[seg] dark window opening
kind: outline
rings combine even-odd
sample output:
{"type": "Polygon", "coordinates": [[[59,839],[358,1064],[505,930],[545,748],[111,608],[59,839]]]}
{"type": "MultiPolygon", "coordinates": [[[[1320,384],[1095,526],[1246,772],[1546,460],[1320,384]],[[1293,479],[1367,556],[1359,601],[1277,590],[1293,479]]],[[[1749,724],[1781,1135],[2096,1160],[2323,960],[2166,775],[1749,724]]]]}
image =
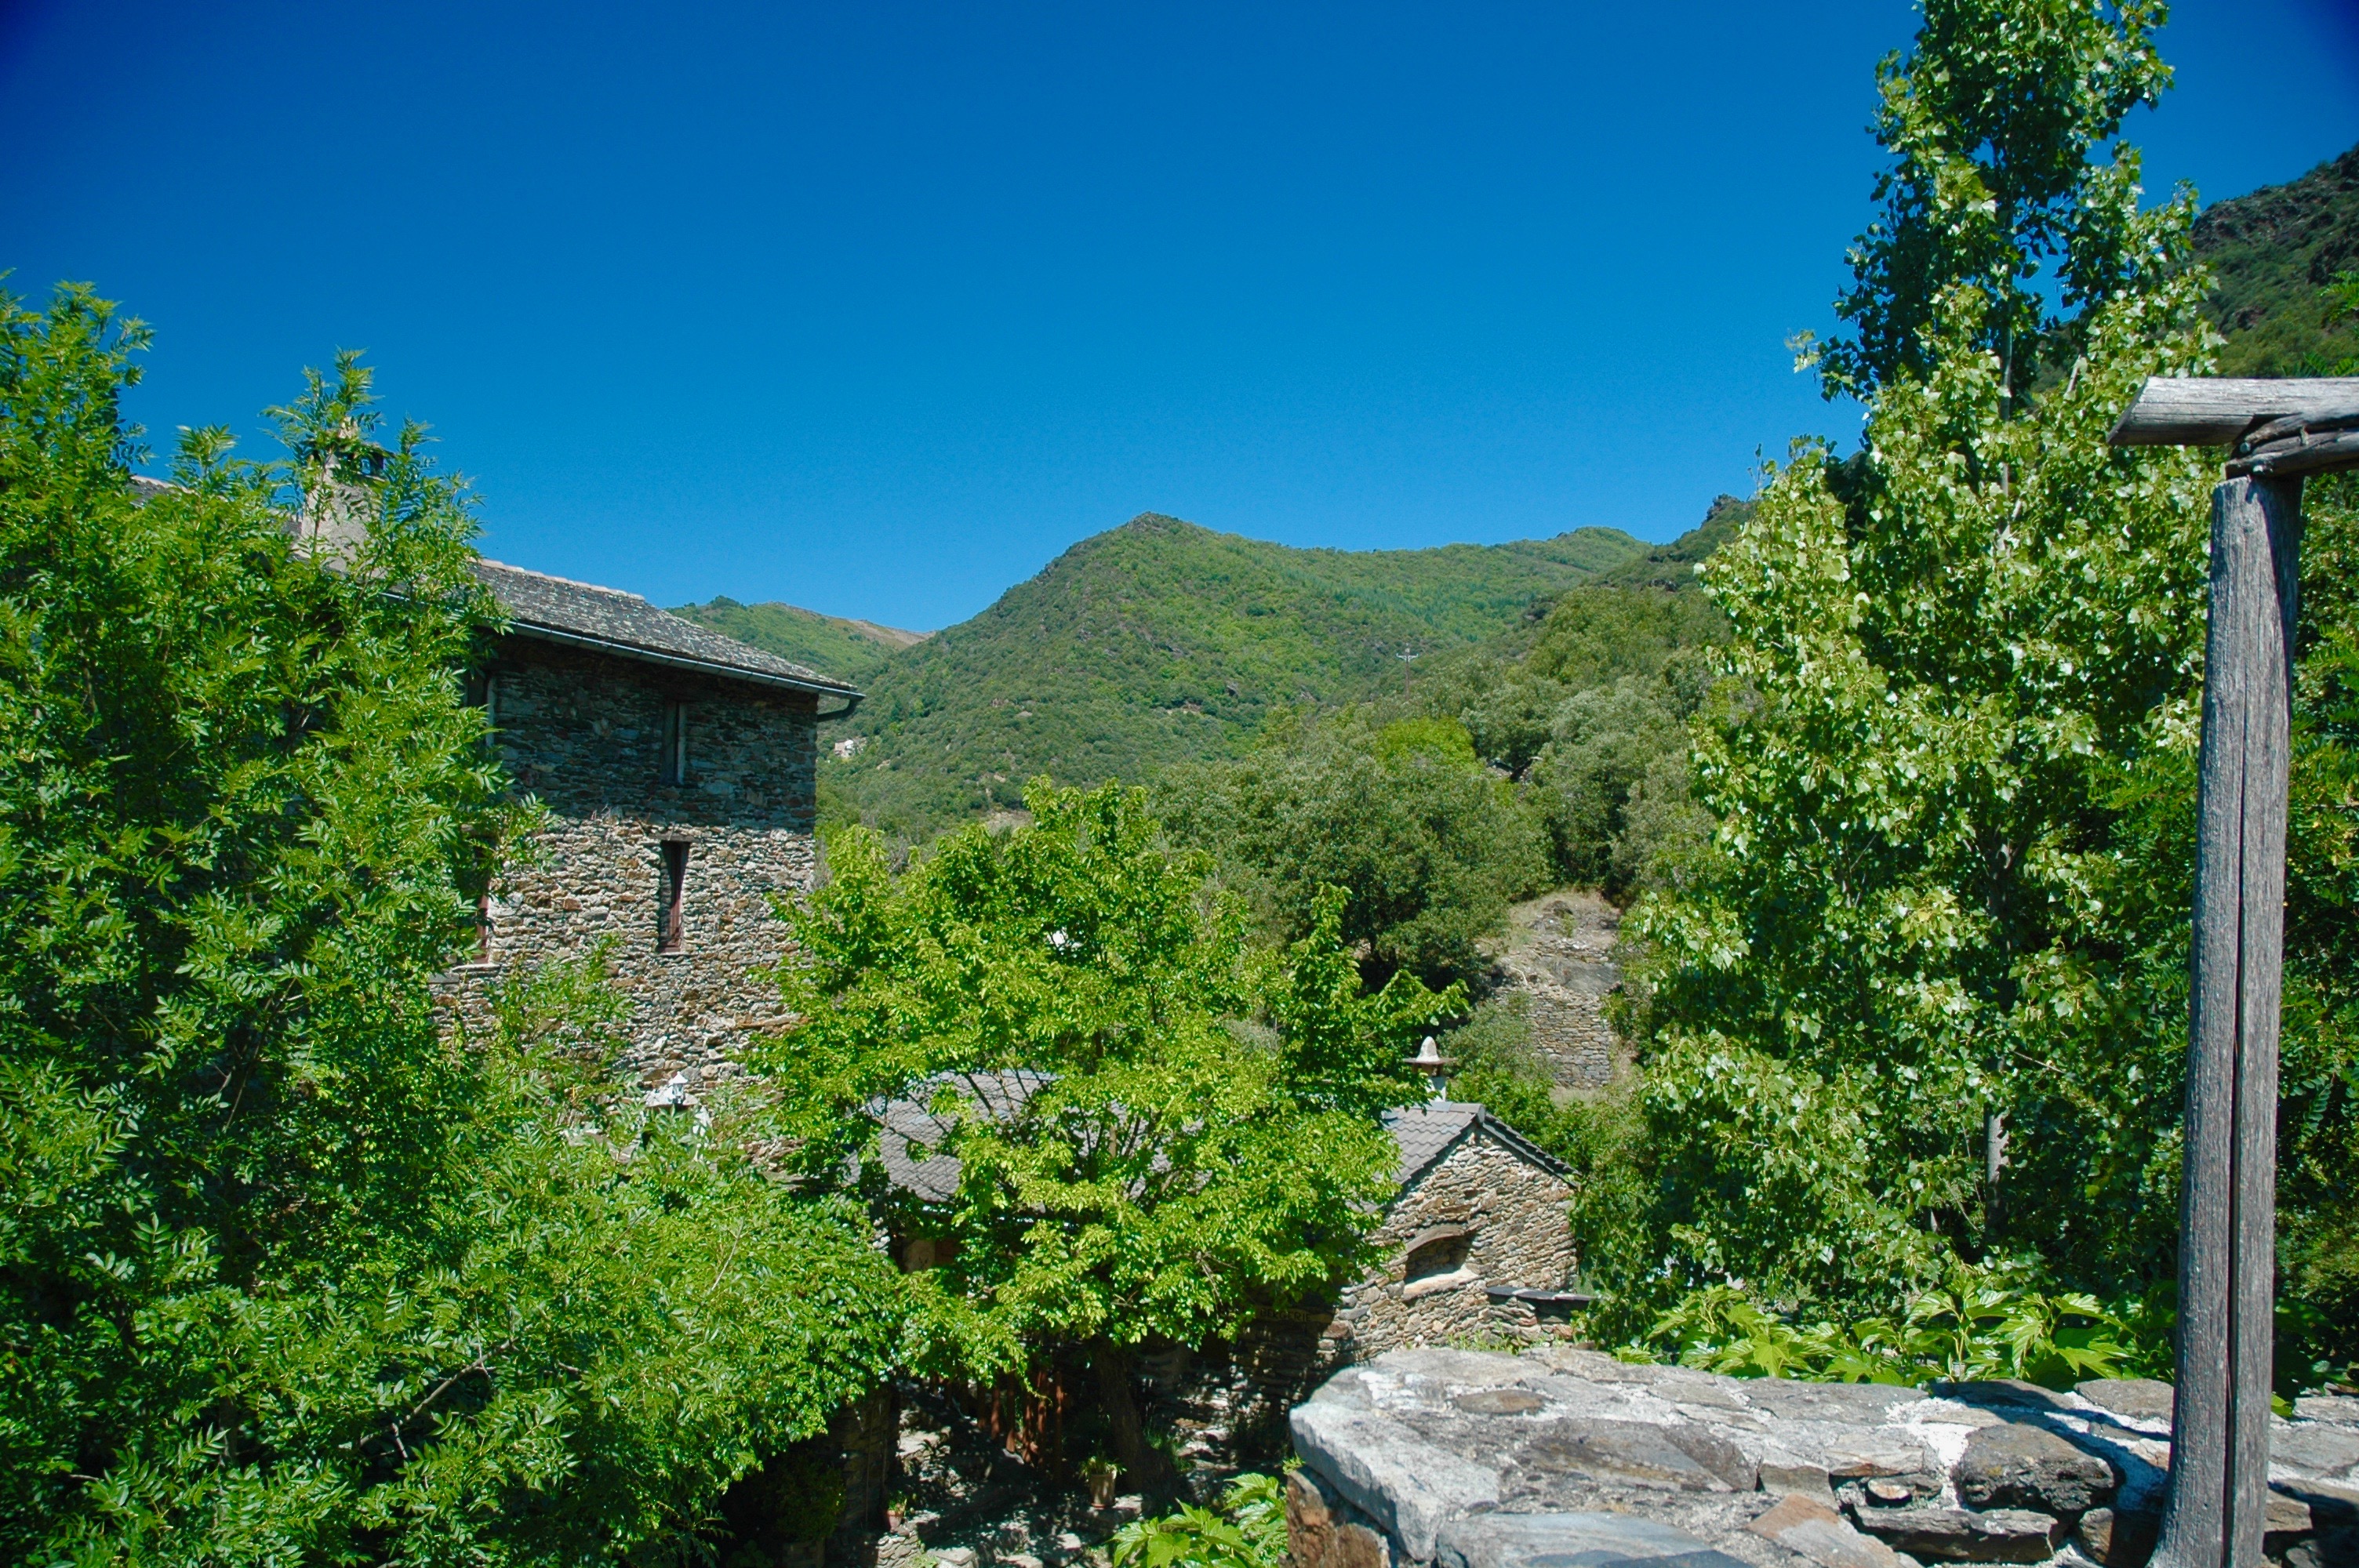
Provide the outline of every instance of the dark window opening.
{"type": "Polygon", "coordinates": [[[662,877],[658,951],[677,953],[685,949],[684,895],[690,845],[686,840],[666,840],[662,845],[662,877]]]}
{"type": "Polygon", "coordinates": [[[679,785],[688,783],[689,768],[688,735],[688,704],[673,701],[665,703],[661,730],[661,751],[659,760],[659,783],[670,785],[679,785]]]}
{"type": "Polygon", "coordinates": [[[460,891],[473,901],[474,914],[474,937],[473,956],[469,962],[484,966],[494,962],[494,886],[498,870],[493,847],[479,840],[469,845],[469,854],[458,869],[457,881],[460,891]]]}
{"type": "Polygon", "coordinates": [[[1423,1239],[1410,1250],[1406,1260],[1405,1281],[1409,1282],[1455,1272],[1464,1267],[1471,1249],[1472,1234],[1459,1229],[1423,1239]]]}
{"type": "Polygon", "coordinates": [[[464,702],[466,706],[482,709],[486,732],[496,730],[498,724],[498,677],[496,672],[487,668],[470,672],[465,678],[464,702]]]}

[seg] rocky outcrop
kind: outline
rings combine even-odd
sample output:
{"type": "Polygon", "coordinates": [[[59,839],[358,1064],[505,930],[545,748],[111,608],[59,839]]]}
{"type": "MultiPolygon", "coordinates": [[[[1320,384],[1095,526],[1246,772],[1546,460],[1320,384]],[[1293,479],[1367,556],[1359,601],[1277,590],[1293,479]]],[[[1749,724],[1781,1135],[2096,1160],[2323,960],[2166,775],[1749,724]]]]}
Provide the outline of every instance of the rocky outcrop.
{"type": "MultiPolygon", "coordinates": [[[[1400,1568],[1418,1562],[1463,1568],[1604,1568],[1676,1559],[1679,1568],[1913,1568],[1926,1561],[2140,1566],[2152,1549],[2169,1462],[2169,1387],[2138,1380],[2089,1382],[2064,1393],[2011,1382],[1946,1385],[1930,1390],[1732,1379],[1680,1368],[1627,1365],[1592,1351],[1544,1345],[1516,1356],[1432,1349],[1397,1350],[1333,1377],[1291,1413],[1292,1435],[1304,1467],[1288,1485],[1294,1568],[1400,1568]]],[[[2268,1552],[2287,1568],[2359,1568],[2359,1400],[2305,1400],[2274,1428],[2268,1552]]]]}

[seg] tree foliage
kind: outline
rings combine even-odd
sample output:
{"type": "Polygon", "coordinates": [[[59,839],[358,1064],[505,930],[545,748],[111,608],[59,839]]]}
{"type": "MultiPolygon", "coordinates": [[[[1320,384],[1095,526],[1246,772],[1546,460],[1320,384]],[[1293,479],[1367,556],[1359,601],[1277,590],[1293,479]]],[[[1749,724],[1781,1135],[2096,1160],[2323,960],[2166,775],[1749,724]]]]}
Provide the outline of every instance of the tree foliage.
{"type": "MultiPolygon", "coordinates": [[[[2189,197],[2141,213],[2126,148],[2093,161],[2137,83],[2159,84],[2142,11],[1980,1],[1930,6],[1914,57],[1884,73],[1887,108],[1910,126],[1901,173],[1929,192],[1952,178],[1966,195],[1901,209],[1889,242],[1861,255],[1861,287],[1897,336],[1856,373],[1870,397],[1863,452],[1845,463],[1807,442],[1769,475],[1754,517],[1707,567],[1708,586],[1734,628],[1721,686],[1695,722],[1693,790],[1714,831],[1679,890],[1644,903],[1632,928],[1653,946],[1647,1095],[1658,1203],[1648,1223],[1654,1293],[1739,1278],[1767,1298],[1884,1310],[1964,1260],[2023,1254],[2082,1289],[2130,1292],[2172,1276],[2210,473],[2201,452],[2108,449],[2104,435],[2146,375],[2204,370],[2216,342],[2199,316],[2207,280],[2188,264],[2189,197]],[[2062,373],[2033,387],[2017,284],[1980,262],[1896,272],[1900,257],[1950,256],[1952,226],[2001,222],[2060,253],[2078,316],[2039,322],[2037,359],[2062,373]],[[2048,171],[1994,217],[1974,207],[1996,188],[1954,159],[1979,144],[1988,168],[2048,171]],[[2006,1140],[2000,1183],[1984,1181],[1994,1117],[2006,1140]]],[[[2342,649],[2350,636],[2339,514],[2321,505],[2307,578],[2291,909],[2284,1126],[2288,1259],[2314,1254],[2322,1231],[2348,1232],[2316,1183],[2352,1175],[2349,948],[2351,806],[2342,649]]]]}
{"type": "Polygon", "coordinates": [[[1455,719],[1411,718],[1379,725],[1359,713],[1308,728],[1234,762],[1168,774],[1156,794],[1176,836],[1214,848],[1228,881],[1245,894],[1275,931],[1289,940],[1308,935],[1321,918],[1329,888],[1343,891],[1336,927],[1343,941],[1364,948],[1373,976],[1405,969],[1438,984],[1480,972],[1476,941],[1501,923],[1508,904],[1549,884],[1549,869],[1541,824],[1514,786],[1478,763],[1466,730],[1455,719]]]}
{"type": "Polygon", "coordinates": [[[1956,287],[1972,287],[1982,300],[1970,340],[1995,361],[2002,397],[2017,395],[2082,351],[2082,307],[2141,289],[2177,264],[2185,243],[2136,216],[2139,163],[2136,149],[2114,138],[2131,109],[2154,103],[2171,81],[2152,39],[2166,12],[2160,0],[1922,0],[1923,21],[1909,56],[1890,55],[1879,66],[1875,139],[1894,156],[1875,188],[1884,213],[1854,245],[1854,286],[1835,306],[1854,332],[1828,345],[1822,363],[1828,395],[1868,395],[1903,373],[1920,376],[1931,366],[1946,299],[1956,287]]]}
{"type": "Polygon", "coordinates": [[[875,833],[847,828],[830,839],[831,882],[787,914],[800,957],[781,971],[786,1001],[801,1022],[766,1048],[796,1170],[808,1185],[861,1192],[903,1234],[953,1239],[949,1258],[913,1277],[917,1366],[983,1378],[1024,1374],[1072,1346],[1112,1364],[1141,1344],[1196,1345],[1334,1285],[1364,1261],[1364,1242],[1393,1185],[1396,1155],[1378,1112],[1419,1097],[1402,1062],[1415,1032],[1459,1004],[1404,976],[1370,996],[1337,936],[1337,901],[1324,900],[1304,938],[1279,951],[1251,945],[1238,904],[1206,893],[1203,859],[1168,852],[1136,794],[1057,790],[1039,781],[1026,796],[1037,822],[1002,833],[966,828],[897,875],[875,833]],[[888,1184],[879,1151],[880,1119],[897,1099],[930,1107],[946,1129],[931,1153],[959,1162],[955,1195],[933,1203],[888,1184]],[[1001,1092],[996,1076],[1022,1073],[1027,1092],[1001,1092]]]}
{"type": "Polygon", "coordinates": [[[213,429],[183,437],[168,487],[133,485],[136,438],[117,410],[147,334],[85,289],[61,289],[45,313],[0,296],[0,1552],[38,1563],[555,1562],[683,1548],[709,1527],[726,1485],[861,1390],[889,1357],[894,1281],[844,1216],[793,1203],[692,1128],[610,1117],[582,1071],[603,1061],[596,975],[581,967],[518,983],[494,1038],[462,1044],[437,1018],[430,984],[473,935],[472,888],[520,827],[460,680],[492,613],[472,574],[467,495],[427,460],[419,427],[375,447],[364,372],[348,356],[278,415],[288,461],[248,463],[213,429]],[[329,500],[368,526],[366,543],[332,557],[296,546],[287,519],[329,500]]]}

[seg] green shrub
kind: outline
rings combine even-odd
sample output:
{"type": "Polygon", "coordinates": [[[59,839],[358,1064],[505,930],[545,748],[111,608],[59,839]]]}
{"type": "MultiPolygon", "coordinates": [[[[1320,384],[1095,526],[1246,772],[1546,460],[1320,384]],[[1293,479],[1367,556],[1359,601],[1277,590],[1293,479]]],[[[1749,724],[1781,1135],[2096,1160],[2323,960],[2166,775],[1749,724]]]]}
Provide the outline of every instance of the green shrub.
{"type": "Polygon", "coordinates": [[[1247,1473],[1234,1479],[1223,1495],[1218,1511],[1190,1505],[1169,1515],[1137,1520],[1123,1527],[1114,1538],[1113,1560],[1116,1568],[1282,1568],[1287,1560],[1288,1539],[1281,1483],[1272,1476],[1247,1473]]]}
{"type": "Polygon", "coordinates": [[[1739,1287],[1721,1285],[1691,1292],[1658,1319],[1631,1354],[1670,1356],[1682,1365],[1734,1376],[1903,1384],[2014,1379],[2061,1389],[2086,1379],[2170,1374],[2168,1325],[2156,1333],[2149,1314],[2113,1311],[2084,1292],[2045,1292],[2029,1284],[2029,1270],[2020,1265],[1979,1269],[1959,1264],[1940,1287],[1909,1296],[1899,1317],[1806,1323],[1763,1306],[1739,1287]]]}

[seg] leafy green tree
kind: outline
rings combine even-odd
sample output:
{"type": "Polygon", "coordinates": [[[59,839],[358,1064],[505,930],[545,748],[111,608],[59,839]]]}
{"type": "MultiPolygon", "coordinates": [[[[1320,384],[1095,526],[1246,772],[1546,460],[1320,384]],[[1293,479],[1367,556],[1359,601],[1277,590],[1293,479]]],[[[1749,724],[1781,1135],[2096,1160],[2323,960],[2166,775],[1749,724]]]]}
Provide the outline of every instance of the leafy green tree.
{"type": "Polygon", "coordinates": [[[349,356],[279,415],[288,461],[248,463],[213,429],[182,438],[169,486],[134,485],[136,438],[118,412],[147,334],[84,288],[61,288],[45,312],[0,295],[0,1554],[41,1563],[570,1562],[692,1541],[733,1478],[816,1427],[886,1364],[894,1281],[843,1214],[796,1206],[690,1127],[607,1120],[569,1052],[601,1052],[593,975],[551,973],[516,990],[496,1036],[468,1048],[437,1018],[431,983],[473,935],[470,888],[520,827],[460,685],[492,611],[472,574],[468,498],[427,461],[419,427],[377,448],[364,372],[349,356]],[[365,523],[366,539],[332,554],[297,546],[288,519],[365,523]]]}
{"type": "Polygon", "coordinates": [[[1827,346],[1822,365],[1827,394],[1867,396],[1902,374],[1922,375],[1931,367],[1947,296],[1962,285],[1981,296],[1969,340],[1995,361],[2003,406],[2082,351],[2089,306],[2140,290],[2184,256],[2183,236],[2157,247],[2158,229],[2136,214],[2139,163],[2136,149],[2114,138],[2131,109],[2154,103],[2171,79],[2152,41],[2166,15],[2162,0],[1922,0],[1923,19],[1911,56],[1891,55],[1879,65],[1875,137],[1894,157],[1875,189],[1885,213],[1854,245],[1854,287],[1835,306],[1854,333],[1827,346]]]}
{"type": "Polygon", "coordinates": [[[1647,830],[1652,820],[1633,811],[1634,797],[1641,803],[1676,790],[1684,783],[1686,736],[1682,716],[1666,697],[1662,682],[1625,679],[1613,686],[1581,691],[1560,702],[1551,719],[1552,738],[1535,762],[1530,779],[1551,837],[1555,862],[1564,881],[1599,887],[1616,896],[1628,892],[1658,847],[1647,830]]]}
{"type": "Polygon", "coordinates": [[[1861,319],[1882,322],[1846,373],[1871,396],[1863,453],[1846,465],[1807,443],[1771,475],[1753,518],[1707,567],[1707,583],[1734,628],[1725,687],[1695,725],[1694,796],[1715,822],[1712,846],[1680,893],[1644,904],[1633,929],[1655,946],[1647,1095],[1661,1206],[1653,1221],[1658,1279],[1673,1289],[1738,1276],[1776,1297],[1890,1306],[1894,1291],[1935,1283],[1955,1259],[2027,1250],[2066,1276],[2110,1292],[2169,1276],[2181,1055],[2187,871],[2148,828],[2182,809],[2196,730],[2209,477],[2199,453],[2112,450],[2104,437],[2145,375],[2202,368],[2212,341],[2198,316],[2205,280],[2186,265],[2190,199],[2140,213],[2128,149],[2089,162],[2141,82],[2158,83],[2141,11],[1984,1],[1930,5],[1912,59],[1883,74],[1910,202],[1859,256],[1861,319]],[[2079,314],[2027,329],[2009,248],[2054,244],[2079,314]],[[1983,1180],[1993,1131],[2009,1138],[1998,1189],[1983,1180]],[[2066,373],[2033,389],[2030,362],[2066,373]]]}
{"type": "Polygon", "coordinates": [[[830,839],[831,882],[787,913],[799,957],[781,970],[785,1001],[801,1022],[766,1048],[794,1169],[806,1185],[863,1194],[901,1234],[951,1241],[934,1267],[912,1275],[915,1365],[984,1379],[1054,1376],[1077,1364],[1095,1378],[1123,1466],[1151,1478],[1163,1469],[1140,1435],[1130,1393],[1129,1358],[1140,1346],[1196,1345],[1332,1287],[1364,1263],[1365,1238],[1394,1181],[1395,1151],[1378,1114],[1419,1094],[1401,1063],[1415,1033],[1461,1002],[1401,975],[1371,997],[1338,938],[1338,900],[1321,900],[1306,937],[1279,953],[1252,946],[1237,903],[1207,895],[1203,858],[1168,852],[1136,794],[1057,790],[1039,781],[1026,796],[1036,823],[1006,833],[964,829],[897,876],[875,833],[848,828],[830,839]],[[945,1124],[939,1142],[919,1152],[958,1161],[956,1193],[930,1202],[887,1181],[879,1142],[886,1107],[913,1100],[945,1124]]]}
{"type": "Polygon", "coordinates": [[[1234,762],[1172,773],[1158,788],[1158,802],[1180,838],[1215,849],[1223,870],[1282,935],[1296,939],[1316,928],[1324,888],[1343,889],[1339,930],[1344,942],[1364,946],[1372,977],[1407,968],[1433,982],[1473,976],[1484,966],[1475,944],[1502,923],[1508,904],[1549,885],[1547,843],[1539,822],[1512,784],[1478,763],[1466,730],[1455,719],[1412,718],[1380,726],[1357,714],[1309,729],[1289,744],[1273,744],[1234,762]]]}

